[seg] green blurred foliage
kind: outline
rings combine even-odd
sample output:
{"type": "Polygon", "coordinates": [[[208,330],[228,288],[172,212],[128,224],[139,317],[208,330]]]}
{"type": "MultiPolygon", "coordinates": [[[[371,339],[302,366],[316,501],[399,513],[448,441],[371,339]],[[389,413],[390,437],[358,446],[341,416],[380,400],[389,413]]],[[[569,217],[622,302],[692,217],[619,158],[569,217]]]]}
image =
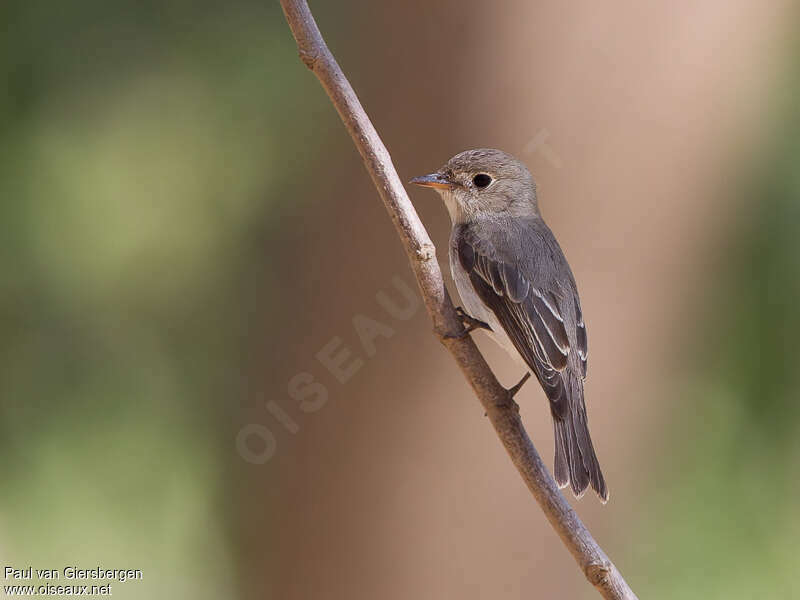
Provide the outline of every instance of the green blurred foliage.
{"type": "MultiPolygon", "coordinates": [[[[732,205],[742,205],[740,222],[725,243],[716,274],[705,289],[697,289],[697,321],[686,321],[682,370],[691,373],[689,381],[675,386],[671,408],[672,420],[665,424],[662,458],[651,474],[652,488],[641,498],[641,529],[636,533],[629,571],[640,598],[715,598],[736,599],[800,597],[796,544],[800,534],[800,513],[797,509],[800,455],[800,372],[797,345],[800,332],[800,160],[800,79],[779,82],[774,121],[763,126],[775,128],[767,148],[755,148],[749,170],[736,176],[737,187],[729,191],[732,205]]],[[[796,51],[787,72],[796,74],[800,51],[796,51]]]]}
{"type": "MultiPolygon", "coordinates": [[[[8,0],[0,4],[0,70],[4,83],[0,98],[0,391],[0,556],[5,564],[59,568],[67,565],[142,568],[145,581],[114,585],[116,598],[235,598],[237,550],[231,540],[230,521],[235,508],[226,461],[236,461],[231,430],[241,425],[235,390],[251,335],[270,308],[285,315],[284,298],[268,285],[285,274],[267,258],[289,233],[281,225],[290,203],[315,202],[313,195],[291,195],[296,176],[325,154],[327,133],[316,114],[330,124],[330,104],[298,62],[277,2],[77,1],[66,3],[8,0]]],[[[699,347],[683,357],[693,365],[693,379],[674,395],[673,421],[665,425],[664,455],[641,502],[641,523],[624,570],[641,598],[800,598],[794,545],[800,533],[800,515],[794,506],[800,455],[797,349],[800,332],[800,176],[800,107],[789,101],[760,174],[738,190],[750,212],[731,240],[718,278],[703,291],[708,312],[687,325],[699,347]]],[[[335,30],[338,7],[321,5],[316,10],[335,30]]],[[[795,99],[800,85],[793,81],[783,92],[795,99]]]]}
{"type": "Polygon", "coordinates": [[[302,150],[304,166],[323,146],[313,115],[329,108],[322,94],[303,94],[301,86],[315,85],[298,63],[277,2],[83,1],[64,3],[16,0],[0,3],[0,69],[5,89],[0,94],[0,269],[0,390],[0,555],[5,564],[53,569],[69,565],[144,569],[144,581],[114,585],[116,598],[233,597],[236,579],[229,527],[225,461],[236,459],[228,423],[237,421],[240,400],[226,392],[241,371],[248,329],[276,297],[270,291],[264,245],[280,243],[280,214],[296,157],[302,150]]]}

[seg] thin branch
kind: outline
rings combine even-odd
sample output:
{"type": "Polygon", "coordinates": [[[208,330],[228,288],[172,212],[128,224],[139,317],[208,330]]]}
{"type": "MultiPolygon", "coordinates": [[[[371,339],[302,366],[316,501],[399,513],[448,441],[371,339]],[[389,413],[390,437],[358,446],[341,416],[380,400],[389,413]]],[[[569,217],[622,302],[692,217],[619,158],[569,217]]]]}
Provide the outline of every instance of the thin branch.
{"type": "Polygon", "coordinates": [[[507,390],[501,386],[470,336],[457,337],[464,330],[444,283],[432,242],[409,199],[392,163],[391,158],[341,69],[325,43],[305,0],[281,0],[282,7],[297,44],[301,60],[314,72],[333,103],[355,144],[397,230],[419,285],[424,303],[434,326],[434,332],[452,354],[461,370],[478,397],[498,436],[526,484],[548,519],[581,568],[587,578],[607,600],[636,600],[636,596],[562,495],[526,432],[507,390]]]}

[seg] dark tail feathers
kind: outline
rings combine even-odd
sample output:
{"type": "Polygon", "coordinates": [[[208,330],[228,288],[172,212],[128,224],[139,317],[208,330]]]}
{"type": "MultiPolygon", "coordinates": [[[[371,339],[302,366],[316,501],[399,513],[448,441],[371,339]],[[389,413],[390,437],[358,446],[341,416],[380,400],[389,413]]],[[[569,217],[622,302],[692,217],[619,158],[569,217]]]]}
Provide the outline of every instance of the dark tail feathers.
{"type": "Polygon", "coordinates": [[[567,409],[562,416],[553,415],[554,421],[555,454],[554,471],[556,481],[561,488],[570,485],[576,497],[581,497],[589,485],[595,490],[603,503],[607,502],[609,497],[608,491],[589,433],[581,383],[577,381],[573,383],[567,409]]]}

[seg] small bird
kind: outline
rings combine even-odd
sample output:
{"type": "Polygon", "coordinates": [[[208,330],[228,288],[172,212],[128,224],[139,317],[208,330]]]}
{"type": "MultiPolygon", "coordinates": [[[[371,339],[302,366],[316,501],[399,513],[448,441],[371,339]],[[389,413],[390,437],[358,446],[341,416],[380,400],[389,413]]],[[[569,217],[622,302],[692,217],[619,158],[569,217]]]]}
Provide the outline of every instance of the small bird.
{"type": "MultiPolygon", "coordinates": [[[[465,308],[458,310],[469,332],[477,328],[486,328],[496,342],[534,373],[548,398],[554,425],[555,452],[554,471],[556,481],[561,488],[570,485],[575,495],[580,498],[590,484],[604,503],[608,500],[608,490],[589,434],[583,386],[587,370],[587,336],[574,277],[566,259],[552,232],[542,218],[538,206],[535,182],[526,166],[511,155],[496,149],[474,149],[455,155],[437,172],[412,179],[411,183],[435,189],[442,197],[452,221],[449,251],[451,272],[465,308]]],[[[528,374],[510,390],[512,396],[527,379],[528,374]]]]}

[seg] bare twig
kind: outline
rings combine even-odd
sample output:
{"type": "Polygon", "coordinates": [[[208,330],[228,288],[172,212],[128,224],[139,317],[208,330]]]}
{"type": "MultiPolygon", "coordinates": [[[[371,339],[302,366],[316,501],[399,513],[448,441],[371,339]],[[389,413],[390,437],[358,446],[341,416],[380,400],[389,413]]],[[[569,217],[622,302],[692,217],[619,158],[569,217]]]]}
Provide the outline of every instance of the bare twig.
{"type": "Polygon", "coordinates": [[[349,83],[324,41],[305,0],[281,0],[284,13],[297,43],[301,59],[314,72],[332,101],[360,153],[401,239],[418,282],[425,305],[434,326],[434,331],[453,356],[475,392],[505,448],[525,482],[553,527],[580,566],[588,580],[609,600],[635,600],[636,596],[562,495],[528,436],[508,392],[499,383],[470,336],[457,337],[464,330],[445,286],[432,243],[408,197],[387,151],[349,83]]]}

